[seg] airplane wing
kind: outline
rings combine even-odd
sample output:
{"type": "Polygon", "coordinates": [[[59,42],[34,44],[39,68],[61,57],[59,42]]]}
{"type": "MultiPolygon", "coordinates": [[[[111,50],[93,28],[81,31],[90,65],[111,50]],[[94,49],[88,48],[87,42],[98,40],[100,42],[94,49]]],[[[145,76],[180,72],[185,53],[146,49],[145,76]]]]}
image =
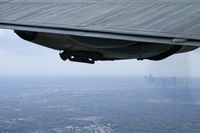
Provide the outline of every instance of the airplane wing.
{"type": "Polygon", "coordinates": [[[178,45],[195,46],[200,47],[200,0],[0,0],[0,28],[17,30],[18,31],[29,31],[45,33],[51,33],[86,37],[90,37],[112,39],[116,39],[128,41],[152,43],[163,44],[178,45]]]}

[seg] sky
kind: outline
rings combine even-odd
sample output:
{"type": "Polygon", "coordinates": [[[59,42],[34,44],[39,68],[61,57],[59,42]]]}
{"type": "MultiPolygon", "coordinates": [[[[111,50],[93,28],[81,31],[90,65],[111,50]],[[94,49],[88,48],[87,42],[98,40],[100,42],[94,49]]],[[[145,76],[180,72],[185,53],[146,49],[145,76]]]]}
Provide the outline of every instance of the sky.
{"type": "Polygon", "coordinates": [[[66,62],[62,61],[59,56],[59,51],[54,50],[38,45],[25,41],[18,37],[13,31],[9,30],[0,30],[0,76],[62,76],[145,76],[149,75],[158,76],[191,77],[200,77],[200,50],[196,50],[188,53],[181,54],[177,54],[164,60],[156,62],[154,61],[140,61],[134,60],[114,61],[98,62],[93,65],[66,61],[66,62]]]}

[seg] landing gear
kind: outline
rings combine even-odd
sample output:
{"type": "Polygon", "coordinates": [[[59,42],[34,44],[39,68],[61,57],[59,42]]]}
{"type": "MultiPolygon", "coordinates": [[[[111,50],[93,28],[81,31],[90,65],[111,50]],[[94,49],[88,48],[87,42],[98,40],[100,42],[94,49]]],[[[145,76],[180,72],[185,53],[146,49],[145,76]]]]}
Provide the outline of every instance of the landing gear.
{"type": "Polygon", "coordinates": [[[102,58],[102,54],[96,52],[82,51],[63,51],[65,52],[61,52],[60,55],[61,59],[65,61],[68,59],[71,61],[84,63],[93,64],[96,62],[94,61],[100,60],[102,58]]]}

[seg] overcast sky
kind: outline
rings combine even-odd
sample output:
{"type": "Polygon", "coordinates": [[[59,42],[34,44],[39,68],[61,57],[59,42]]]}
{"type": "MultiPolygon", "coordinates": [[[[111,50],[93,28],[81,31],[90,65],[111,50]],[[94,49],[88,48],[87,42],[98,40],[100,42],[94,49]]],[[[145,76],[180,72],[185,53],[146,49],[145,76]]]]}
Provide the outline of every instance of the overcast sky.
{"type": "Polygon", "coordinates": [[[108,62],[98,62],[93,65],[84,64],[80,63],[68,62],[69,61],[64,62],[58,57],[59,51],[54,50],[50,49],[34,44],[28,42],[21,39],[15,35],[13,31],[5,30],[0,30],[0,75],[13,76],[22,76],[26,75],[43,76],[61,76],[75,76],[79,75],[84,76],[102,75],[110,76],[117,75],[121,75],[142,76],[150,74],[154,76],[167,76],[196,77],[200,77],[200,54],[199,50],[195,50],[195,51],[184,54],[175,55],[166,59],[162,61],[157,62],[151,61],[142,61],[132,60],[108,62]]]}

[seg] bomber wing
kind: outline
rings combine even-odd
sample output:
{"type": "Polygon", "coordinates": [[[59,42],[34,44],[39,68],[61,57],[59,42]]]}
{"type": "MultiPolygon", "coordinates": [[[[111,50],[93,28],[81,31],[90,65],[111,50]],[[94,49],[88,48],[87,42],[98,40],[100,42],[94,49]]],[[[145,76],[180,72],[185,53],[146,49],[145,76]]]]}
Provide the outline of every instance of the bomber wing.
{"type": "Polygon", "coordinates": [[[62,35],[95,38],[114,39],[128,41],[160,44],[179,45],[200,47],[200,0],[0,0],[0,28],[11,29],[18,31],[27,31],[43,33],[62,34],[62,35]]]}

